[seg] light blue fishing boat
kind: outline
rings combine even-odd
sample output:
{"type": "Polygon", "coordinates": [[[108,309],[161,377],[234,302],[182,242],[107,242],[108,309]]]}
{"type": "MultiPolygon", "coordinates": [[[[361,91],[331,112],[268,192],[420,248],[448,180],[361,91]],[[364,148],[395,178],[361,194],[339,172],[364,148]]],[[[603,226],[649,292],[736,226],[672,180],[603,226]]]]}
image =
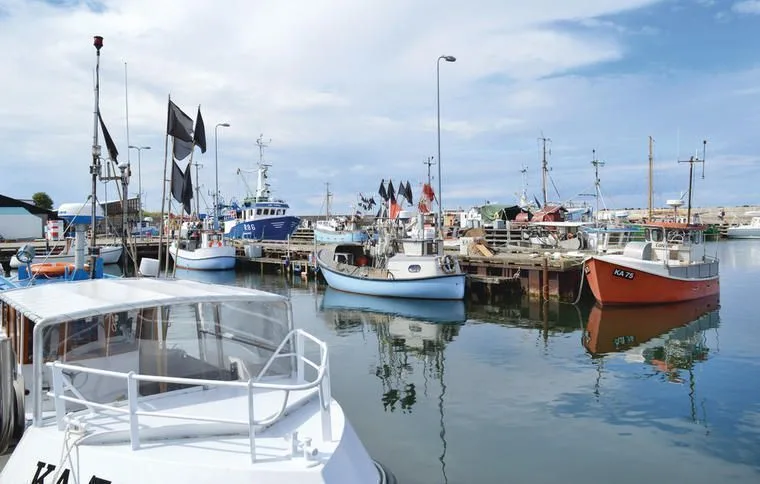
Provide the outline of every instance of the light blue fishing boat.
{"type": "Polygon", "coordinates": [[[343,291],[378,296],[427,299],[443,299],[462,300],[465,294],[465,275],[454,257],[443,254],[443,241],[419,238],[414,239],[410,238],[399,239],[388,235],[389,231],[385,229],[377,243],[367,251],[362,245],[354,244],[338,245],[322,249],[317,252],[317,261],[324,277],[330,287],[343,291]],[[396,250],[401,245],[401,251],[396,250]]]}

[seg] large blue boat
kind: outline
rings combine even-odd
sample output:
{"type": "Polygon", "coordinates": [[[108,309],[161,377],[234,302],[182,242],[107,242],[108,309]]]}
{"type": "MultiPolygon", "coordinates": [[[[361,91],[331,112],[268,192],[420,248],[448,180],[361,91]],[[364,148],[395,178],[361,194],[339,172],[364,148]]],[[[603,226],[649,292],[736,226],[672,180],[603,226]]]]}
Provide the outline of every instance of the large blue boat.
{"type": "MultiPolygon", "coordinates": [[[[300,218],[287,214],[290,207],[284,200],[272,198],[268,178],[268,169],[271,165],[263,162],[263,150],[267,145],[263,141],[261,136],[256,142],[259,147],[260,155],[258,165],[258,179],[256,192],[254,196],[249,191],[242,203],[235,211],[235,215],[224,220],[224,232],[227,237],[237,239],[272,240],[279,241],[288,239],[296,230],[300,224],[300,218]]],[[[238,169],[238,174],[242,176],[242,171],[238,169]]]]}

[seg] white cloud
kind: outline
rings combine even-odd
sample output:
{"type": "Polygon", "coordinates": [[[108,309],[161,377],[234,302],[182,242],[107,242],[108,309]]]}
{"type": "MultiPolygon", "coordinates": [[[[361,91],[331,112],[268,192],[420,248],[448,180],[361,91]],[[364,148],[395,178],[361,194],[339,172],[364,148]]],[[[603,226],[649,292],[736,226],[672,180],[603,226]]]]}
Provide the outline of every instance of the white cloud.
{"type": "Polygon", "coordinates": [[[738,2],[734,3],[731,8],[734,12],[742,14],[760,14],[760,0],[745,0],[738,2]]]}
{"type": "MultiPolygon", "coordinates": [[[[520,166],[529,165],[531,187],[538,178],[536,138],[543,130],[554,139],[553,176],[564,193],[585,187],[591,176],[585,172],[593,146],[608,158],[608,170],[646,158],[646,135],[655,134],[670,155],[679,127],[684,147],[705,136],[724,137],[722,156],[747,156],[750,142],[736,126],[750,126],[752,114],[738,95],[723,94],[754,88],[759,73],[675,76],[642,72],[636,75],[583,77],[566,73],[625,58],[628,44],[609,16],[651,5],[655,0],[579,0],[574,2],[493,0],[464,4],[450,0],[435,3],[337,0],[266,2],[229,1],[216,4],[199,0],[103,1],[103,12],[92,12],[85,2],[68,1],[65,7],[20,0],[0,0],[0,42],[5,75],[0,77],[0,141],[2,145],[0,193],[26,198],[37,190],[48,191],[57,203],[86,197],[92,124],[93,33],[106,37],[101,60],[101,110],[123,158],[127,156],[124,105],[124,61],[128,62],[130,143],[153,147],[142,155],[142,183],[150,209],[159,207],[163,166],[167,94],[191,115],[201,103],[210,151],[194,158],[202,164],[201,184],[214,186],[214,124],[228,121],[232,127],[219,130],[219,183],[222,194],[242,196],[246,190],[235,169],[251,167],[258,157],[255,140],[261,132],[274,140],[265,156],[271,163],[272,188],[301,214],[318,211],[327,180],[339,200],[354,200],[356,192],[374,193],[381,177],[420,181],[427,176],[422,160],[436,154],[436,58],[443,53],[458,56],[455,64],[441,62],[441,114],[444,199],[466,204],[483,198],[509,200],[520,187],[520,166]],[[718,114],[732,112],[730,123],[718,114]],[[583,28],[566,29],[568,22],[583,28]]],[[[626,32],[644,32],[631,26],[626,32]]]]}

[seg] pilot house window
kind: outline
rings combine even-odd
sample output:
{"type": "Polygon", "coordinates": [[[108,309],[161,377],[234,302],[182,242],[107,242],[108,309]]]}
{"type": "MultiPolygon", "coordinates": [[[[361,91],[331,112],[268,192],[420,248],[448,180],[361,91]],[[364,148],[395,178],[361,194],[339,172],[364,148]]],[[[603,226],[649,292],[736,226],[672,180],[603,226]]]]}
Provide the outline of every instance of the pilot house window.
{"type": "Polygon", "coordinates": [[[411,273],[417,273],[421,271],[421,266],[417,264],[413,264],[408,267],[408,271],[411,273]]]}

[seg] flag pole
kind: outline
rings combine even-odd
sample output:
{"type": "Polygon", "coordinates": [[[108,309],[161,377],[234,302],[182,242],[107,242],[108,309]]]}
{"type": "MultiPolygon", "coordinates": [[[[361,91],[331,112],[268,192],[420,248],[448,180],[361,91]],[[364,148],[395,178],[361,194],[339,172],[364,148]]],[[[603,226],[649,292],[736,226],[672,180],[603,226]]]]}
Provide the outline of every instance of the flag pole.
{"type": "MultiPolygon", "coordinates": [[[[160,223],[159,241],[157,259],[158,257],[158,267],[161,268],[161,260],[163,240],[166,229],[168,229],[168,223],[164,225],[164,218],[166,199],[167,168],[168,148],[168,129],[165,138],[165,153],[163,177],[162,196],[160,223]]],[[[171,101],[170,93],[169,93],[167,104],[167,125],[168,127],[169,113],[168,108],[171,101]]]]}
{"type": "MultiPolygon", "coordinates": [[[[194,139],[191,149],[189,162],[187,166],[185,171],[188,172],[189,170],[189,175],[192,181],[192,164],[195,146],[195,141],[194,139]]],[[[175,251],[175,256],[174,263],[172,271],[172,277],[175,277],[176,273],[178,256],[179,246],[179,238],[176,242],[175,251]]],[[[181,218],[182,220],[184,217],[184,202],[180,210],[181,218]]],[[[181,236],[181,228],[182,222],[180,222],[180,238],[181,236]]],[[[183,196],[184,194],[184,187],[183,189],[183,196]]],[[[199,214],[197,214],[197,215],[199,219],[199,214]]],[[[167,247],[167,251],[169,250],[167,247]]]]}
{"type": "MultiPolygon", "coordinates": [[[[165,264],[165,276],[168,275],[169,269],[170,250],[171,242],[171,236],[170,238],[172,221],[171,219],[172,213],[172,195],[170,194],[168,198],[167,231],[167,239],[165,257],[166,257],[165,264]]],[[[175,137],[172,136],[172,159],[173,163],[177,163],[174,160],[174,153],[175,137]]],[[[172,170],[172,179],[170,179],[170,183],[172,182],[174,173],[174,167],[172,170]]]]}

